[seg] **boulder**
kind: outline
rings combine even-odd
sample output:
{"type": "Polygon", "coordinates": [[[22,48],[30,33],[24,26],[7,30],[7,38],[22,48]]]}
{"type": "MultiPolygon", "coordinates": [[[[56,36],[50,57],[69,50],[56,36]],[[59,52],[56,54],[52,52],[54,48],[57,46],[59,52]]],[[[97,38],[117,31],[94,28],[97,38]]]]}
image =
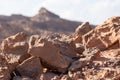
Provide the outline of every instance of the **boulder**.
{"type": "MultiPolygon", "coordinates": [[[[118,42],[118,41],[120,37],[119,35],[120,33],[120,17],[113,17],[109,19],[101,25],[97,26],[97,27],[86,34],[84,35],[82,41],[83,39],[83,44],[85,47],[85,49],[95,47],[99,48],[100,50],[104,50],[112,46],[113,44],[114,46],[114,43],[118,42]]],[[[118,44],[120,43],[116,43],[118,44]]]]}
{"type": "Polygon", "coordinates": [[[16,67],[16,69],[20,74],[22,76],[26,76],[31,78],[35,78],[39,75],[41,74],[43,69],[39,58],[35,57],[31,57],[25,60],[20,64],[16,67]]]}
{"type": "Polygon", "coordinates": [[[22,33],[19,33],[15,35],[9,37],[3,40],[1,45],[1,49],[2,53],[0,53],[4,56],[5,56],[6,59],[9,65],[10,70],[11,72],[14,68],[15,69],[16,66],[24,60],[29,57],[29,54],[27,54],[28,48],[28,43],[26,41],[26,37],[25,33],[21,32],[22,33]]]}
{"type": "Polygon", "coordinates": [[[4,57],[0,55],[0,80],[10,80],[10,74],[7,61],[6,62],[5,58],[2,58],[4,57]]]}
{"type": "MultiPolygon", "coordinates": [[[[61,42],[58,42],[56,43],[60,46],[59,50],[60,48],[60,52],[61,54],[66,56],[72,58],[77,56],[77,52],[74,50],[76,49],[71,43],[65,42],[59,41],[61,42]]],[[[81,51],[83,49],[79,50],[81,49],[78,50],[81,51]]]]}
{"type": "Polygon", "coordinates": [[[100,50],[98,48],[94,47],[93,48],[85,50],[82,55],[84,56],[84,57],[77,60],[71,63],[71,64],[68,70],[73,72],[78,71],[83,69],[81,68],[85,68],[86,65],[87,67],[88,63],[90,67],[92,64],[90,63],[94,60],[97,60],[95,59],[100,57],[99,53],[100,55],[100,50]]]}
{"type": "Polygon", "coordinates": [[[38,35],[33,35],[30,37],[29,44],[30,47],[36,44],[37,44],[37,43],[40,39],[41,38],[48,40],[55,43],[55,44],[59,46],[58,48],[59,48],[61,54],[62,54],[71,58],[76,57],[77,53],[75,52],[75,48],[73,44],[69,43],[71,42],[64,39],[63,38],[63,34],[62,36],[59,34],[55,35],[57,34],[53,34],[51,35],[42,35],[41,37],[38,35]],[[61,37],[60,38],[60,36],[61,36],[61,37]]]}
{"type": "Polygon", "coordinates": [[[69,65],[70,65],[71,59],[69,57],[65,56],[63,56],[60,52],[60,46],[54,42],[49,40],[43,39],[39,39],[36,44],[33,45],[29,50],[29,54],[31,54],[33,56],[39,57],[43,60],[41,61],[45,63],[43,64],[47,64],[49,68],[56,69],[61,72],[65,72],[69,65]]]}
{"type": "Polygon", "coordinates": [[[92,30],[91,25],[90,27],[89,22],[84,22],[86,23],[83,23],[79,26],[77,27],[73,35],[74,37],[74,42],[77,43],[82,43],[82,36],[91,30],[92,30]]]}

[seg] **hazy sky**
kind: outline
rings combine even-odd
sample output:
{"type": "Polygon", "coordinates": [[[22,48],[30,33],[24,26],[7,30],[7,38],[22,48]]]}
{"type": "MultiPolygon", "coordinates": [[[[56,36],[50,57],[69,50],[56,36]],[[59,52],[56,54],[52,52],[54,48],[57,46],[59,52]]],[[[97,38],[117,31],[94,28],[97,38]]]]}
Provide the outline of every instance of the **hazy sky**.
{"type": "Polygon", "coordinates": [[[114,16],[120,16],[120,0],[0,0],[0,15],[1,15],[5,14],[3,15],[17,14],[21,14],[29,16],[34,16],[42,6],[55,13],[59,15],[60,17],[72,20],[83,21],[88,21],[94,24],[99,24],[106,20],[108,18],[114,16]]]}

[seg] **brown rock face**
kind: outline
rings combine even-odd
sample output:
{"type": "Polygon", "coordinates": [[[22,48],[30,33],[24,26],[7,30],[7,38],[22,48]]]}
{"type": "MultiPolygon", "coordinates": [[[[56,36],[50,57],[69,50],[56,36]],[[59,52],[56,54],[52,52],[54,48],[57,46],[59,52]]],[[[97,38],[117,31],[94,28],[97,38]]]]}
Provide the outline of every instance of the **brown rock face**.
{"type": "Polygon", "coordinates": [[[7,61],[3,58],[4,57],[0,55],[0,80],[10,80],[10,74],[7,61]]]}
{"type": "Polygon", "coordinates": [[[107,21],[101,25],[97,27],[83,36],[83,43],[86,49],[89,48],[96,47],[102,50],[103,50],[111,46],[116,42],[119,40],[119,36],[118,36],[120,33],[120,17],[115,17],[108,19],[108,21],[107,21]]]}
{"type": "Polygon", "coordinates": [[[114,49],[103,51],[100,53],[101,57],[104,57],[109,59],[113,59],[120,60],[120,49],[118,48],[119,49],[114,49]]]}
{"type": "Polygon", "coordinates": [[[79,26],[77,27],[74,34],[73,34],[75,38],[74,41],[76,43],[82,43],[82,36],[91,30],[92,30],[91,25],[90,27],[89,22],[84,22],[86,23],[83,23],[79,26]]]}
{"type": "Polygon", "coordinates": [[[85,34],[91,30],[92,30],[92,29],[89,24],[89,22],[84,22],[86,23],[83,23],[79,26],[76,28],[74,35],[78,36],[76,35],[80,36],[81,34],[81,36],[85,34]]]}
{"type": "Polygon", "coordinates": [[[19,73],[23,76],[26,76],[31,78],[35,78],[40,74],[42,73],[42,66],[39,58],[35,57],[31,57],[27,59],[17,66],[17,68],[16,68],[19,73]]]}
{"type": "Polygon", "coordinates": [[[13,36],[11,36],[7,38],[4,40],[3,41],[1,47],[3,57],[4,55],[9,65],[10,71],[14,69],[18,64],[28,57],[27,55],[26,57],[28,48],[28,43],[26,41],[26,37],[24,33],[19,33],[13,36]]]}
{"type": "Polygon", "coordinates": [[[75,50],[74,46],[69,43],[60,41],[57,43],[60,47],[59,49],[61,54],[69,57],[72,58],[77,56],[77,54],[75,50]]]}
{"type": "Polygon", "coordinates": [[[29,49],[29,54],[31,54],[33,56],[40,57],[43,61],[43,62],[47,63],[48,66],[52,66],[50,67],[58,70],[58,71],[63,72],[65,71],[70,64],[71,60],[71,59],[66,56],[64,56],[60,54],[59,45],[55,44],[54,42],[43,39],[39,39],[39,41],[33,46],[29,49]]]}

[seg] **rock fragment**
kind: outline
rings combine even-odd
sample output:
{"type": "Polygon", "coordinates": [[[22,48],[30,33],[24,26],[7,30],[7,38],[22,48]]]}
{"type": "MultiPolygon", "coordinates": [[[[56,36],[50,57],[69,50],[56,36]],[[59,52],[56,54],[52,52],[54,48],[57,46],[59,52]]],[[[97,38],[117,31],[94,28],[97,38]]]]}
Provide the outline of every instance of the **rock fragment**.
{"type": "Polygon", "coordinates": [[[10,80],[10,73],[7,61],[6,62],[5,58],[2,58],[4,57],[0,55],[0,80],[10,80]]]}
{"type": "Polygon", "coordinates": [[[82,43],[82,36],[93,29],[91,27],[89,24],[89,22],[84,22],[86,23],[82,23],[81,25],[77,27],[74,34],[73,33],[74,39],[74,43],[82,43]]]}
{"type": "Polygon", "coordinates": [[[103,24],[98,26],[94,29],[89,32],[83,36],[83,44],[87,50],[87,48],[89,48],[96,47],[100,49],[100,50],[104,50],[108,48],[114,44],[114,43],[118,42],[119,38],[120,30],[120,17],[113,17],[109,19],[104,23],[103,24]]]}
{"type": "Polygon", "coordinates": [[[14,70],[16,66],[24,60],[29,57],[29,53],[27,57],[28,46],[28,43],[26,41],[26,37],[25,33],[21,32],[22,33],[19,33],[15,35],[9,37],[3,40],[2,44],[1,45],[1,49],[2,53],[0,53],[4,56],[5,56],[6,59],[8,63],[10,70],[10,71],[14,70]]]}
{"type": "Polygon", "coordinates": [[[20,76],[26,76],[31,78],[35,78],[42,73],[43,69],[39,58],[35,57],[31,57],[27,59],[17,66],[16,70],[22,75],[20,76]]]}
{"type": "Polygon", "coordinates": [[[42,61],[48,65],[48,67],[55,69],[56,69],[61,72],[67,71],[66,70],[70,64],[71,60],[69,57],[65,56],[64,57],[61,53],[60,55],[60,50],[58,49],[60,49],[58,44],[55,44],[54,42],[43,39],[39,39],[39,41],[33,46],[31,46],[33,47],[29,49],[29,54],[31,54],[33,56],[39,57],[43,60],[42,61]]]}

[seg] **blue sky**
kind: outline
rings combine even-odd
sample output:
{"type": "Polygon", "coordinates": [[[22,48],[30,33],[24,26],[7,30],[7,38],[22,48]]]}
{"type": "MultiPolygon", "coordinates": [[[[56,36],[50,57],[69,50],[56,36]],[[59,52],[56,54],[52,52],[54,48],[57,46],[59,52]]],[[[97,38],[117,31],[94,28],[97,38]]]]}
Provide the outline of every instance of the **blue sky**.
{"type": "Polygon", "coordinates": [[[28,16],[35,16],[33,15],[37,14],[38,10],[42,7],[44,7],[53,12],[59,15],[60,17],[72,20],[83,21],[88,21],[94,24],[101,24],[103,22],[108,18],[114,16],[120,16],[120,0],[0,0],[0,15],[5,15],[18,14],[22,14],[28,16]]]}

